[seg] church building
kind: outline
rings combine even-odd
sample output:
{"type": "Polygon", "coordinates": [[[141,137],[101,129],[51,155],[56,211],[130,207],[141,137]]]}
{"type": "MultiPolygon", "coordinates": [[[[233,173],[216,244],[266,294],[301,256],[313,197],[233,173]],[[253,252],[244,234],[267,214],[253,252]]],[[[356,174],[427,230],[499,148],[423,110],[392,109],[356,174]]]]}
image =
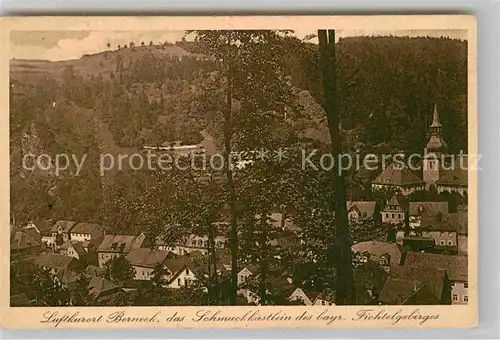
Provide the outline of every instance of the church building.
{"type": "Polygon", "coordinates": [[[389,189],[393,188],[401,194],[406,196],[417,190],[429,189],[433,184],[439,192],[447,191],[450,192],[457,192],[463,195],[467,195],[467,169],[462,169],[460,160],[455,156],[448,154],[448,146],[442,136],[442,130],[443,126],[440,122],[437,106],[435,103],[432,123],[430,127],[430,138],[424,151],[422,162],[422,173],[421,177],[406,166],[402,166],[394,163],[390,164],[376,179],[372,181],[372,190],[389,189]]]}

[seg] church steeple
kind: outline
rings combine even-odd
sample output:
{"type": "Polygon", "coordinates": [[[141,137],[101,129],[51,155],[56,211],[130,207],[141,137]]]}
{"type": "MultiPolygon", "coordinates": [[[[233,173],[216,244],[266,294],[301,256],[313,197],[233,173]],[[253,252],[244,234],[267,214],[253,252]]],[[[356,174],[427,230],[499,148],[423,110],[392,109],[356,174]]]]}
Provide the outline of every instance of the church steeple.
{"type": "Polygon", "coordinates": [[[447,144],[443,139],[441,135],[442,126],[439,120],[439,115],[436,102],[434,108],[433,121],[431,127],[431,134],[430,139],[427,145],[427,149],[429,152],[442,153],[447,152],[447,144]]]}
{"type": "Polygon", "coordinates": [[[440,125],[439,116],[437,108],[437,103],[435,103],[434,110],[433,118],[433,122],[431,126],[431,128],[437,128],[437,127],[441,128],[442,127],[441,123],[440,125]]]}

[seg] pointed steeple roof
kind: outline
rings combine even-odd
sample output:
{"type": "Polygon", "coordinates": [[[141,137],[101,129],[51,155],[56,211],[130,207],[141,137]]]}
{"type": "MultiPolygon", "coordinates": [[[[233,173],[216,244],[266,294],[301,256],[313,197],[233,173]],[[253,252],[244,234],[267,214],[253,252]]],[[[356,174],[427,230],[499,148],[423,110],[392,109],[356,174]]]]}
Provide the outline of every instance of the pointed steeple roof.
{"type": "Polygon", "coordinates": [[[437,104],[435,102],[433,118],[433,122],[431,126],[431,135],[429,141],[427,145],[427,150],[433,152],[447,152],[448,147],[446,143],[441,136],[441,132],[442,126],[439,120],[439,116],[437,108],[437,104]]]}
{"type": "Polygon", "coordinates": [[[434,127],[442,127],[441,123],[440,125],[438,110],[437,109],[437,103],[435,103],[434,110],[433,118],[433,122],[431,126],[431,128],[434,127]]]}

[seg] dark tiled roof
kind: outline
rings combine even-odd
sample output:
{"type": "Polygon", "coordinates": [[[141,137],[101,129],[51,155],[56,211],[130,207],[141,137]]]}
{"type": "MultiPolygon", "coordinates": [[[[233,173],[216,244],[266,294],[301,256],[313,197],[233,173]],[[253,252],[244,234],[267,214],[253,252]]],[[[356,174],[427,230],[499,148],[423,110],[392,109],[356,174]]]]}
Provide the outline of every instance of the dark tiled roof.
{"type": "MultiPolygon", "coordinates": [[[[13,231],[11,235],[10,246],[11,250],[16,251],[33,248],[41,246],[41,242],[37,239],[40,237],[34,237],[29,231],[20,229],[16,229],[16,231],[13,231]]],[[[35,234],[39,234],[33,230],[35,234]]]]}
{"type": "Polygon", "coordinates": [[[60,220],[55,223],[51,230],[53,232],[57,232],[59,227],[61,227],[63,233],[68,233],[76,223],[77,222],[71,221],[60,220]]]}
{"type": "Polygon", "coordinates": [[[34,263],[39,266],[56,269],[58,270],[67,268],[76,260],[72,257],[58,254],[46,253],[36,258],[34,263]]]}
{"type": "Polygon", "coordinates": [[[103,239],[101,243],[98,248],[98,252],[118,252],[116,253],[125,252],[129,252],[133,249],[139,248],[142,244],[144,240],[143,236],[118,235],[117,235],[106,235],[103,239]]]}
{"type": "Polygon", "coordinates": [[[401,304],[412,294],[422,287],[424,284],[421,280],[417,280],[403,279],[392,277],[388,277],[381,291],[378,299],[382,304],[397,305],[401,304]]]}
{"type": "Polygon", "coordinates": [[[119,288],[117,285],[103,278],[94,276],[90,281],[89,286],[89,294],[90,294],[97,298],[106,293],[110,291],[113,291],[119,288]]]}
{"type": "Polygon", "coordinates": [[[437,305],[442,303],[434,294],[431,289],[428,285],[424,283],[424,284],[420,286],[417,290],[413,292],[402,301],[401,305],[437,305]]]}
{"type": "Polygon", "coordinates": [[[153,268],[162,263],[166,260],[170,253],[169,251],[152,250],[148,248],[139,248],[135,249],[132,249],[126,257],[130,264],[134,266],[153,268]]]}
{"type": "Polygon", "coordinates": [[[423,180],[418,177],[415,173],[405,166],[394,163],[391,163],[374,181],[373,179],[372,184],[388,185],[401,186],[411,186],[424,185],[423,180]]]}
{"type": "MultiPolygon", "coordinates": [[[[388,280],[390,278],[398,280],[403,280],[412,283],[411,288],[413,292],[414,285],[423,284],[427,284],[432,290],[435,296],[440,300],[443,298],[443,293],[445,289],[445,284],[447,280],[446,270],[432,267],[427,267],[423,265],[415,266],[403,265],[405,266],[397,266],[391,267],[388,280]]],[[[395,297],[390,294],[394,294],[391,289],[390,289],[383,294],[389,294],[389,299],[395,297]]],[[[399,289],[395,289],[394,292],[403,293],[403,288],[399,289]]],[[[381,296],[386,288],[385,285],[381,292],[381,296]]],[[[399,284],[404,285],[395,281],[393,284],[395,285],[399,284]]]]}
{"type": "Polygon", "coordinates": [[[452,186],[467,187],[468,183],[468,170],[464,169],[457,165],[454,169],[444,171],[441,177],[436,184],[439,186],[452,186]]]}
{"type": "Polygon", "coordinates": [[[82,242],[73,242],[75,241],[71,242],[71,246],[75,251],[78,255],[81,255],[86,253],[82,242]]]}
{"type": "Polygon", "coordinates": [[[409,202],[409,212],[411,216],[415,216],[424,215],[433,216],[440,212],[443,214],[448,214],[448,202],[409,202]]]}
{"type": "Polygon", "coordinates": [[[61,283],[68,284],[75,282],[80,278],[80,274],[77,273],[68,269],[63,269],[56,274],[56,276],[59,280],[61,283]]]}
{"type": "Polygon", "coordinates": [[[447,231],[464,232],[464,229],[467,230],[467,213],[462,211],[455,213],[438,213],[434,216],[422,215],[420,227],[435,231],[447,231]]]}
{"type": "Polygon", "coordinates": [[[78,223],[71,229],[71,233],[80,234],[89,234],[96,237],[103,234],[103,229],[100,225],[91,223],[78,223]]]}
{"type": "Polygon", "coordinates": [[[467,256],[446,255],[430,253],[408,252],[406,256],[405,265],[417,267],[430,267],[445,270],[448,276],[451,281],[467,281],[468,273],[468,260],[467,256]]]}

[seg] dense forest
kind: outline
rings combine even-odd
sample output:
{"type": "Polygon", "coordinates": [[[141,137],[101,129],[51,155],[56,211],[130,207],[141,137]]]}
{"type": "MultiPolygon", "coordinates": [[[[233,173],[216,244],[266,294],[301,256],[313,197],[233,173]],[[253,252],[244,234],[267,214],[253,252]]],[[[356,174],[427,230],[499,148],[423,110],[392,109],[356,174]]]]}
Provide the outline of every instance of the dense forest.
{"type": "MultiPolygon", "coordinates": [[[[146,185],[142,178],[134,180],[135,174],[125,172],[108,178],[97,177],[98,153],[131,151],[145,144],[154,145],[179,140],[186,144],[200,142],[203,138],[201,131],[210,134],[220,147],[222,140],[222,118],[219,112],[209,107],[225,84],[216,64],[201,44],[183,41],[176,44],[118,47],[111,46],[110,50],[73,61],[51,62],[12,60],[11,65],[10,123],[11,143],[11,193],[13,214],[20,223],[36,217],[93,220],[97,218],[95,212],[102,209],[111,189],[129,191],[126,195],[134,195],[133,190],[141,191],[146,185]],[[28,152],[54,154],[61,152],[88,155],[86,166],[79,177],[61,176],[57,179],[49,173],[21,171],[21,157],[28,152]]],[[[434,102],[438,105],[445,139],[453,152],[467,149],[467,42],[445,38],[354,37],[340,39],[337,44],[338,72],[337,80],[342,130],[346,149],[360,148],[368,153],[383,144],[392,150],[419,151],[426,145],[434,102]]],[[[324,116],[322,86],[316,45],[288,37],[276,42],[276,48],[282,53],[283,71],[291,88],[294,105],[286,119],[270,122],[265,131],[276,136],[280,145],[288,145],[299,142],[310,142],[317,146],[329,142],[324,116]]],[[[234,98],[234,111],[243,111],[244,99],[234,98]]]]}

